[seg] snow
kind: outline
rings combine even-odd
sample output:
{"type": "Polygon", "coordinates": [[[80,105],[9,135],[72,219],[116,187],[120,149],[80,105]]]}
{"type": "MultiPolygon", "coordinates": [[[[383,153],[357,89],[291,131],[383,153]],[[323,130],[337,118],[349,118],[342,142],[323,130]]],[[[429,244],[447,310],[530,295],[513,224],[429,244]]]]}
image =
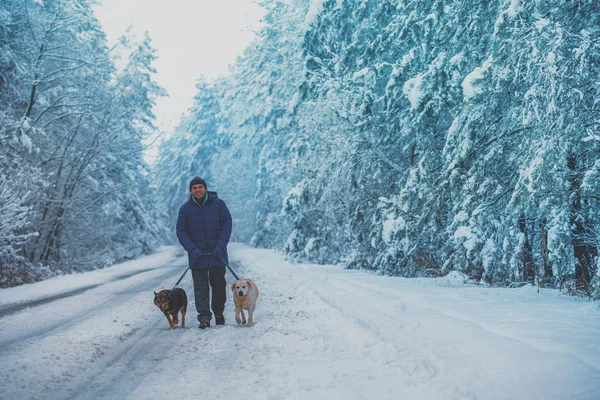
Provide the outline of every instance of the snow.
{"type": "Polygon", "coordinates": [[[392,240],[394,234],[406,228],[406,223],[405,219],[401,216],[397,216],[393,213],[389,213],[386,218],[383,222],[382,227],[382,238],[384,242],[390,244],[392,240]]]}
{"type": "Polygon", "coordinates": [[[477,242],[477,236],[472,232],[470,227],[466,226],[461,226],[456,229],[453,236],[454,240],[465,239],[463,245],[469,252],[474,249],[477,242]]]}
{"type": "Polygon", "coordinates": [[[466,76],[461,85],[462,85],[464,97],[467,101],[479,94],[484,90],[476,82],[484,78],[484,74],[491,65],[493,60],[490,56],[484,63],[481,67],[477,67],[470,73],[466,76]]]}
{"type": "Polygon", "coordinates": [[[437,24],[438,20],[437,16],[433,13],[430,13],[424,20],[424,22],[431,20],[434,23],[432,24],[437,24]]]}
{"type": "Polygon", "coordinates": [[[511,0],[510,3],[509,7],[505,12],[510,18],[514,18],[515,17],[518,10],[519,0],[511,0]]]}
{"type": "Polygon", "coordinates": [[[371,72],[370,68],[366,67],[360,70],[355,72],[352,77],[353,80],[357,80],[357,79],[371,74],[371,72]]]}
{"type": "Polygon", "coordinates": [[[400,69],[396,66],[395,66],[390,74],[390,77],[386,86],[386,91],[390,90],[396,83],[396,77],[397,79],[400,73],[400,69]]]}
{"type": "Polygon", "coordinates": [[[174,257],[176,249],[172,247],[160,248],[154,255],[126,262],[110,267],[84,273],[74,274],[56,277],[32,284],[27,284],[7,289],[0,290],[0,311],[4,308],[10,305],[14,306],[24,302],[38,301],[57,296],[86,287],[103,284],[111,281],[117,279],[122,276],[150,269],[160,268],[164,268],[165,264],[174,257]]]}
{"type": "Polygon", "coordinates": [[[452,66],[457,66],[461,64],[464,60],[465,59],[464,52],[461,52],[457,54],[450,58],[449,63],[452,66]]]}
{"type": "Polygon", "coordinates": [[[424,95],[423,91],[421,90],[423,82],[423,78],[420,74],[406,81],[403,86],[403,92],[408,98],[411,104],[411,110],[414,110],[418,108],[424,95]]]}
{"type": "MultiPolygon", "coordinates": [[[[469,280],[468,276],[458,271],[451,271],[447,276],[446,274],[445,278],[448,282],[449,287],[450,286],[458,286],[465,283],[469,280]]],[[[439,279],[436,280],[439,281],[439,279]]]]}
{"type": "Polygon", "coordinates": [[[550,24],[550,20],[546,18],[542,18],[535,22],[535,25],[538,31],[540,31],[544,28],[550,24]]]}
{"type": "Polygon", "coordinates": [[[598,141],[600,141],[600,136],[596,136],[592,134],[580,140],[583,142],[588,142],[593,140],[598,141]]]}
{"type": "MultiPolygon", "coordinates": [[[[292,264],[275,252],[235,244],[229,247],[232,264],[240,276],[253,279],[261,289],[253,328],[235,325],[230,297],[226,309],[227,325],[199,331],[195,324],[190,274],[180,283],[190,298],[187,329],[168,330],[166,320],[152,303],[154,290],[172,286],[185,268],[186,258],[172,248],[129,264],[156,267],[115,282],[105,275],[103,286],[4,316],[0,328],[0,352],[4,366],[0,371],[0,392],[3,398],[56,399],[60,398],[101,399],[123,398],[137,399],[209,397],[213,399],[320,399],[595,399],[600,398],[600,311],[596,303],[529,286],[517,289],[502,289],[464,284],[464,276],[456,272],[438,279],[410,279],[386,277],[329,265],[292,264]]],[[[43,282],[25,286],[32,299],[51,296],[51,287],[43,282]]],[[[77,276],[80,287],[103,281],[93,272],[77,276]]],[[[13,294],[26,289],[14,288],[0,290],[5,305],[13,294]]],[[[77,285],[63,283],[67,276],[54,279],[54,284],[73,291],[77,285]]]]}
{"type": "Polygon", "coordinates": [[[481,92],[481,90],[474,86],[473,83],[475,81],[483,78],[481,67],[477,67],[470,73],[466,76],[462,83],[463,93],[466,100],[470,99],[481,92]]]}
{"type": "Polygon", "coordinates": [[[406,67],[409,63],[415,59],[415,50],[413,49],[412,48],[409,52],[402,57],[400,64],[401,67],[406,67]]]}
{"type": "Polygon", "coordinates": [[[307,242],[307,243],[304,249],[304,252],[306,256],[310,256],[311,252],[315,249],[318,239],[316,238],[310,238],[307,242]]]}
{"type": "Polygon", "coordinates": [[[491,263],[497,250],[495,243],[491,239],[487,238],[485,242],[484,246],[481,253],[483,256],[482,264],[486,272],[492,267],[491,263]]]}
{"type": "MultiPolygon", "coordinates": [[[[600,160],[596,160],[593,167],[587,170],[584,175],[581,186],[585,190],[594,190],[594,188],[600,172],[600,160]]],[[[595,140],[600,140],[600,138],[592,138],[595,140]]]]}
{"type": "Polygon", "coordinates": [[[29,153],[31,153],[33,149],[33,143],[31,139],[25,132],[26,131],[21,130],[20,141],[22,145],[27,151],[29,153]]]}
{"type": "MultiPolygon", "coordinates": [[[[536,185],[539,184],[539,179],[537,179],[537,174],[539,174],[540,169],[544,168],[544,161],[542,156],[538,155],[532,160],[527,167],[523,172],[520,178],[521,181],[526,182],[527,189],[530,193],[534,193],[536,189],[536,185]]],[[[512,199],[517,195],[513,194],[512,199]]]]}
{"type": "Polygon", "coordinates": [[[296,92],[292,97],[288,105],[288,112],[290,113],[294,113],[296,108],[299,104],[300,100],[300,96],[299,92],[296,92]]]}
{"type": "Polygon", "coordinates": [[[330,0],[311,0],[310,6],[305,19],[305,25],[308,27],[315,22],[319,14],[323,11],[324,7],[324,4],[330,0]]]}
{"type": "MultiPolygon", "coordinates": [[[[500,14],[495,23],[494,30],[492,37],[495,38],[501,30],[503,25],[510,20],[514,19],[521,8],[519,6],[519,0],[510,0],[510,4],[506,10],[500,14]],[[507,15],[508,19],[504,17],[507,15]]],[[[541,30],[540,26],[536,23],[537,30],[541,30]]]]}
{"type": "Polygon", "coordinates": [[[469,214],[464,211],[459,211],[454,217],[454,221],[458,222],[462,222],[468,220],[469,218],[469,214]]]}
{"type": "Polygon", "coordinates": [[[305,189],[305,180],[299,182],[296,186],[289,190],[287,196],[283,202],[288,207],[282,207],[281,214],[284,215],[286,214],[286,208],[295,209],[299,204],[299,200],[302,194],[305,189]]]}

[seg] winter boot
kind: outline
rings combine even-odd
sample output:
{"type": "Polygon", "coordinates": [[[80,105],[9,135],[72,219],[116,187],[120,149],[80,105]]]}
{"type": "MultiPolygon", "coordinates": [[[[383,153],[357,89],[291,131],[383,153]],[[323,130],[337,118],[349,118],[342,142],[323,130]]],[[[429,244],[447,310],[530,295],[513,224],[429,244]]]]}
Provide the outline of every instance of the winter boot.
{"type": "Polygon", "coordinates": [[[215,315],[216,326],[217,325],[224,325],[225,323],[225,319],[223,315],[215,315]]]}
{"type": "Polygon", "coordinates": [[[203,321],[199,321],[199,327],[200,329],[204,329],[210,327],[210,321],[208,320],[201,320],[203,321]]]}

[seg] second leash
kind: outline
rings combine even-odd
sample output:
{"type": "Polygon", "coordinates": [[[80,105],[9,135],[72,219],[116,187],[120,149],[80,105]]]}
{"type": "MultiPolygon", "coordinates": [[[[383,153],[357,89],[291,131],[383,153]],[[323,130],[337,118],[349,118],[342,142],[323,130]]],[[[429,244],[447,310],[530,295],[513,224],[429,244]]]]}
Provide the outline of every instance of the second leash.
{"type": "MultiPolygon", "coordinates": [[[[230,272],[236,280],[240,279],[230,266],[228,262],[223,258],[225,257],[221,257],[221,260],[225,266],[229,269],[230,272]]],[[[184,272],[177,282],[173,288],[174,289],[177,287],[187,272],[190,268],[189,266],[184,272]]],[[[201,256],[212,256],[212,253],[202,253],[201,256]]],[[[195,259],[194,262],[196,261],[195,259]]]]}
{"type": "MultiPolygon", "coordinates": [[[[236,280],[239,280],[239,278],[230,266],[228,262],[221,256],[221,260],[223,263],[229,270],[236,280]]],[[[211,256],[214,254],[210,253],[201,253],[201,256],[211,256]]]]}
{"type": "Polygon", "coordinates": [[[239,280],[239,278],[235,273],[233,270],[225,260],[222,256],[221,259],[225,265],[229,270],[236,280],[239,280]]]}

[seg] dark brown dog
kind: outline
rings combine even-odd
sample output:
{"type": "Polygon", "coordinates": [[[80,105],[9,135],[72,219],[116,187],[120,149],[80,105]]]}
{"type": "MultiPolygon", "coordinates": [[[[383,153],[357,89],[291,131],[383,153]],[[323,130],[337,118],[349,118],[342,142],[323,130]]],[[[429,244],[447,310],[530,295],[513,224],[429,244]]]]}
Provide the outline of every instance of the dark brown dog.
{"type": "Polygon", "coordinates": [[[180,310],[182,316],[181,327],[185,329],[185,316],[188,302],[186,292],[181,288],[176,288],[172,290],[163,290],[159,292],[155,292],[154,304],[164,313],[169,323],[170,329],[174,329],[176,324],[178,324],[178,314],[180,310]]]}

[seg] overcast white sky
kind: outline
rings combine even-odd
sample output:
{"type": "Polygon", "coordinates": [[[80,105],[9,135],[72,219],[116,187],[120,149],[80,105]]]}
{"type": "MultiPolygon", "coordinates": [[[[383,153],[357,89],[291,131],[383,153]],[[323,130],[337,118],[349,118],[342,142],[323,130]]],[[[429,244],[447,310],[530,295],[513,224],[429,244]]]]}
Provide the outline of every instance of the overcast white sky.
{"type": "MultiPolygon", "coordinates": [[[[150,33],[159,58],[155,64],[157,71],[156,81],[168,91],[170,97],[159,99],[155,111],[159,128],[168,133],[177,124],[180,115],[190,107],[196,91],[195,86],[196,80],[202,75],[210,79],[228,73],[228,65],[234,62],[236,57],[250,42],[254,35],[250,28],[256,28],[263,13],[261,8],[252,0],[101,0],[101,5],[95,7],[96,14],[103,26],[111,46],[131,26],[134,32],[141,38],[146,30],[150,33]]],[[[149,162],[153,162],[156,152],[150,150],[147,155],[149,162]]]]}

